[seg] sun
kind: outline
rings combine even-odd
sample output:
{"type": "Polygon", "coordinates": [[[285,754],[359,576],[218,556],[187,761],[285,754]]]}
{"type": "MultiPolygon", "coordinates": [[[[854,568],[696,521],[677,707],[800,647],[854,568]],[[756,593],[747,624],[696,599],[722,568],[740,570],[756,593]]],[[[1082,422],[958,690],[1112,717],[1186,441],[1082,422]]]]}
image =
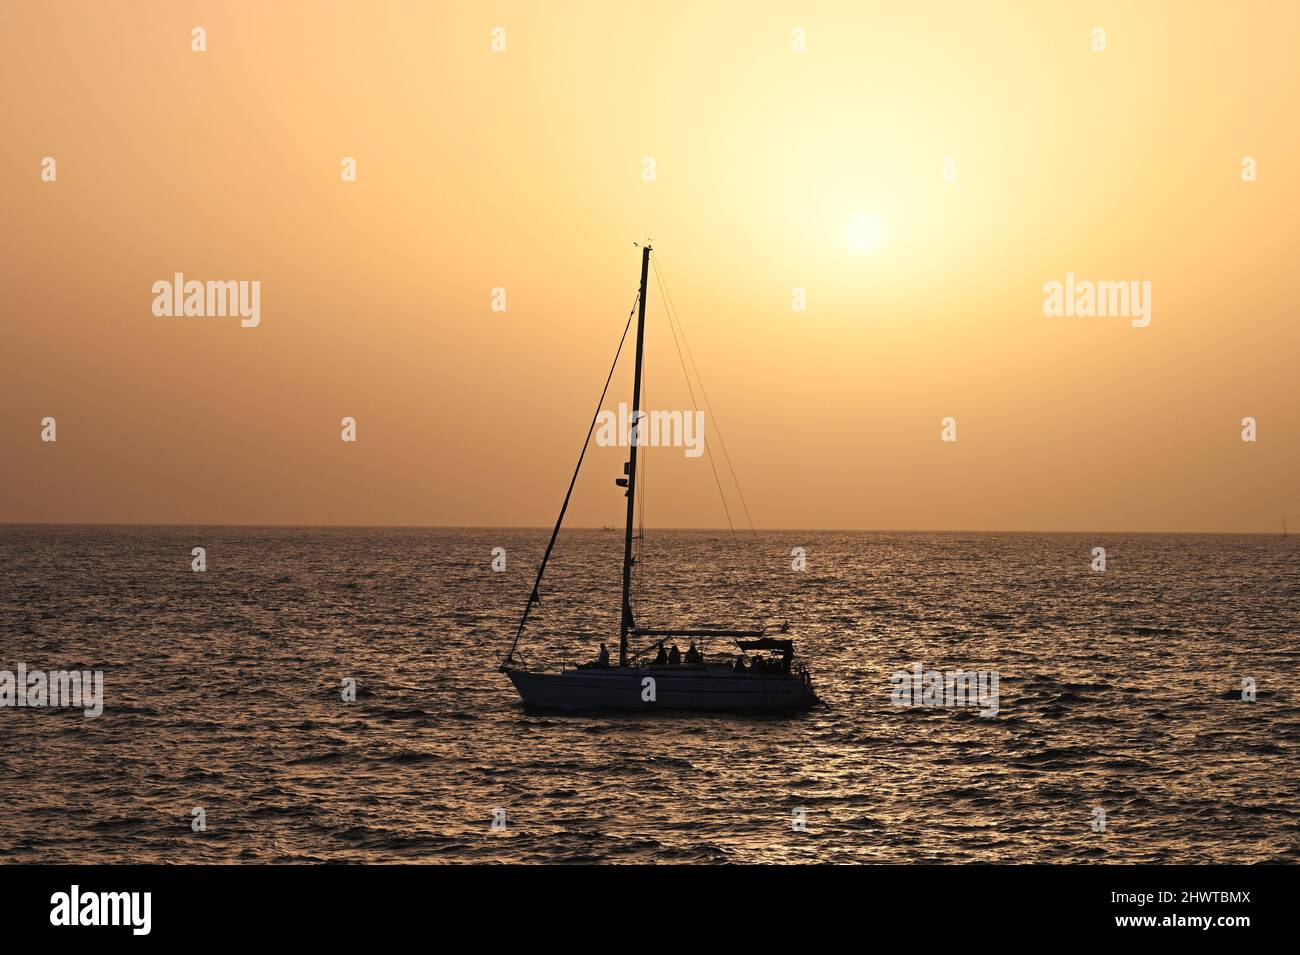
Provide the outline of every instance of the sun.
{"type": "Polygon", "coordinates": [[[881,222],[874,216],[868,213],[860,213],[849,219],[844,228],[845,241],[852,250],[859,252],[867,252],[876,249],[884,239],[884,228],[881,222]]]}

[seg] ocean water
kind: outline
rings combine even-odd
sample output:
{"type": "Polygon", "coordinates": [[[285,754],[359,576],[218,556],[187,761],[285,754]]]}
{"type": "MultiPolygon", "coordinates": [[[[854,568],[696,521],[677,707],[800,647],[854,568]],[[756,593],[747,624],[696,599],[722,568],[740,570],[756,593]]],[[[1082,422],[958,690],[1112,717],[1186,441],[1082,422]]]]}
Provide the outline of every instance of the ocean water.
{"type": "MultiPolygon", "coordinates": [[[[104,714],[87,720],[80,711],[0,707],[0,860],[35,862],[1300,862],[1300,549],[1294,537],[770,532],[736,545],[726,532],[650,532],[643,542],[636,605],[641,624],[735,625],[786,616],[826,706],[797,716],[627,714],[572,716],[526,713],[496,664],[508,646],[547,535],[535,530],[0,526],[0,669],[102,669],[104,714]],[[913,666],[998,672],[999,713],[985,718],[971,708],[898,707],[891,700],[891,673],[913,666]],[[1108,549],[1104,574],[1088,567],[1094,546],[1108,549]],[[193,546],[206,547],[207,572],[191,571],[193,546]],[[506,548],[506,571],[491,570],[492,548],[506,548]],[[791,569],[794,547],[806,549],[806,570],[791,569]],[[356,680],[356,702],[342,700],[343,679],[356,680]],[[1242,700],[1242,679],[1255,680],[1256,701],[1242,700]],[[507,810],[503,832],[490,826],[496,808],[507,810]],[[191,828],[197,807],[206,813],[206,831],[191,828]]],[[[579,529],[563,535],[521,649],[531,662],[592,659],[600,639],[616,639],[621,534],[579,529]]]]}

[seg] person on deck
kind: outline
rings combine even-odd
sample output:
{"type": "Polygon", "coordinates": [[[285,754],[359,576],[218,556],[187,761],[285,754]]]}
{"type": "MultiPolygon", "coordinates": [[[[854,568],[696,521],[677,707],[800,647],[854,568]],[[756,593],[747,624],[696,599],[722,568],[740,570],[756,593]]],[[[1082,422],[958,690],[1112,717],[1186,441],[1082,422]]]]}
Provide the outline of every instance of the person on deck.
{"type": "Polygon", "coordinates": [[[661,643],[657,654],[654,660],[654,665],[668,665],[668,654],[666,649],[662,643],[661,643]]]}
{"type": "Polygon", "coordinates": [[[697,664],[702,663],[702,656],[692,640],[685,656],[685,662],[689,664],[697,664]]]}
{"type": "Polygon", "coordinates": [[[746,672],[745,659],[743,656],[737,656],[733,666],[733,673],[742,674],[746,672]]]}
{"type": "Polygon", "coordinates": [[[609,664],[609,652],[604,642],[601,642],[596,666],[602,668],[608,668],[609,664]]]}
{"type": "Polygon", "coordinates": [[[668,661],[669,665],[679,665],[681,662],[681,655],[678,647],[674,644],[668,654],[668,661]]]}

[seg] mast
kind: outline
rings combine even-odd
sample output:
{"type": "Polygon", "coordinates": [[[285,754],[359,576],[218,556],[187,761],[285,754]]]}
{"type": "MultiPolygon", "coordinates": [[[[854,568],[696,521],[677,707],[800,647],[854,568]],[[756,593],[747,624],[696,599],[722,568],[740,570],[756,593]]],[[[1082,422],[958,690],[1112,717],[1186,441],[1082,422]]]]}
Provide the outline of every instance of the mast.
{"type": "Polygon", "coordinates": [[[631,575],[633,562],[632,553],[639,426],[641,422],[640,399],[642,376],[644,336],[648,270],[651,246],[647,244],[643,249],[638,304],[637,331],[631,421],[630,460],[625,466],[627,503],[622,582],[622,598],[619,651],[619,667],[626,666],[628,647],[628,633],[634,622],[630,602],[631,575]]]}

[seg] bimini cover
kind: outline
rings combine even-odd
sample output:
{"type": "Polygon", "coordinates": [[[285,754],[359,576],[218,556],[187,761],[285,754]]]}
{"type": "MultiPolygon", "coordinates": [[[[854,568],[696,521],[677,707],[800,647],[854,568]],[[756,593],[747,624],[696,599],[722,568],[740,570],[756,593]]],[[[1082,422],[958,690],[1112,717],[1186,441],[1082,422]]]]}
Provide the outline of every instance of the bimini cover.
{"type": "Polygon", "coordinates": [[[776,650],[788,652],[793,652],[793,641],[786,639],[763,638],[758,640],[737,641],[738,646],[743,650],[776,650]]]}

